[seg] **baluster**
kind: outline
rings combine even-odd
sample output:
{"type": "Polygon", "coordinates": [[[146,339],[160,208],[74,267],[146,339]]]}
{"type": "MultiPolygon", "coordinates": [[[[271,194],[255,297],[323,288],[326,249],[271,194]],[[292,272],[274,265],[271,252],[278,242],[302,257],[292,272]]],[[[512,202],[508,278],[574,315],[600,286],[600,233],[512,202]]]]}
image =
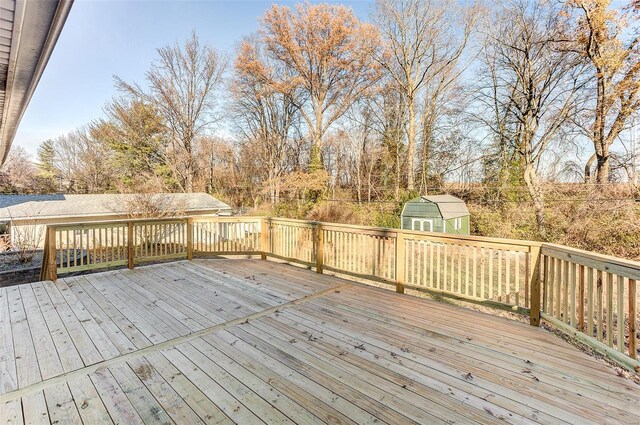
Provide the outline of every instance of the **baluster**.
{"type": "Polygon", "coordinates": [[[470,266],[469,249],[469,245],[464,244],[465,255],[465,289],[465,293],[468,297],[470,294],[470,266]]]}
{"type": "Polygon", "coordinates": [[[578,265],[578,291],[579,295],[578,310],[578,329],[582,332],[584,332],[585,326],[584,319],[585,321],[584,305],[585,307],[585,267],[582,265],[578,265]]]}
{"type": "Polygon", "coordinates": [[[549,269],[548,294],[547,293],[549,299],[547,306],[546,313],[553,315],[555,304],[554,305],[555,282],[556,275],[555,272],[555,258],[549,257],[548,262],[549,260],[549,269]]]}
{"type": "Polygon", "coordinates": [[[571,293],[570,298],[570,322],[571,326],[575,328],[576,324],[576,276],[577,264],[571,263],[570,267],[571,271],[570,284],[570,289],[571,293]]]}
{"type": "Polygon", "coordinates": [[[603,303],[604,291],[603,272],[601,270],[597,270],[597,279],[596,283],[597,297],[597,324],[596,328],[597,332],[597,339],[602,342],[603,338],[604,328],[604,307],[603,303]]]}
{"type": "Polygon", "coordinates": [[[481,247],[480,248],[480,286],[481,298],[485,300],[485,269],[486,257],[487,253],[485,248],[481,247]]]}
{"type": "Polygon", "coordinates": [[[497,250],[497,269],[498,267],[497,276],[497,284],[498,286],[497,290],[498,300],[502,301],[503,290],[502,285],[503,284],[502,279],[502,250],[497,250]]]}
{"type": "Polygon", "coordinates": [[[606,324],[606,328],[607,344],[611,347],[613,347],[613,336],[614,332],[613,313],[613,275],[610,273],[605,273],[607,285],[606,295],[607,301],[606,324]]]}
{"type": "Polygon", "coordinates": [[[616,305],[617,321],[617,348],[619,352],[624,352],[625,344],[625,339],[624,334],[625,328],[624,324],[625,320],[624,293],[624,276],[618,276],[617,283],[617,301],[616,305]]]}
{"type": "Polygon", "coordinates": [[[593,268],[587,268],[588,285],[587,290],[587,334],[591,337],[593,337],[594,325],[594,298],[593,294],[594,290],[593,268]]]}
{"type": "Polygon", "coordinates": [[[472,277],[473,287],[473,297],[477,297],[477,288],[478,284],[477,277],[477,248],[478,247],[474,246],[472,247],[473,251],[472,277]]]}
{"type": "Polygon", "coordinates": [[[637,327],[636,298],[636,280],[632,279],[628,279],[629,289],[629,355],[634,361],[637,357],[636,338],[637,327]]]}
{"type": "Polygon", "coordinates": [[[514,252],[514,264],[515,286],[515,305],[519,306],[521,305],[520,298],[520,262],[522,256],[520,252],[514,252]]]}

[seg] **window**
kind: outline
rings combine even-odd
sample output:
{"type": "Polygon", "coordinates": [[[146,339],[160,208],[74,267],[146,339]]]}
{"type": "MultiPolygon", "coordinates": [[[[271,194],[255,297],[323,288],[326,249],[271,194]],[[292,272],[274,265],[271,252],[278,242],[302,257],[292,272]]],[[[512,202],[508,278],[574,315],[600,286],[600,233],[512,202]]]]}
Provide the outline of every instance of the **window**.
{"type": "Polygon", "coordinates": [[[462,218],[456,218],[454,221],[454,226],[455,230],[460,230],[462,226],[462,218]]]}
{"type": "Polygon", "coordinates": [[[433,230],[433,220],[431,219],[422,219],[412,218],[412,221],[411,230],[426,231],[432,232],[433,230]]]}

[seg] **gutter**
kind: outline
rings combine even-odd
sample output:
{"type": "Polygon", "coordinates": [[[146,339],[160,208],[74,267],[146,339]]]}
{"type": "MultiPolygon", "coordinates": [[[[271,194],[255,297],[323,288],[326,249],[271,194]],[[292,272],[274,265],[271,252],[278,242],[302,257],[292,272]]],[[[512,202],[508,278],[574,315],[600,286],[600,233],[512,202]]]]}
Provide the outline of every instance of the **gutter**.
{"type": "Polygon", "coordinates": [[[15,5],[11,45],[6,81],[5,100],[0,123],[0,165],[6,160],[19,124],[46,66],[68,16],[74,0],[16,0],[15,5]]]}

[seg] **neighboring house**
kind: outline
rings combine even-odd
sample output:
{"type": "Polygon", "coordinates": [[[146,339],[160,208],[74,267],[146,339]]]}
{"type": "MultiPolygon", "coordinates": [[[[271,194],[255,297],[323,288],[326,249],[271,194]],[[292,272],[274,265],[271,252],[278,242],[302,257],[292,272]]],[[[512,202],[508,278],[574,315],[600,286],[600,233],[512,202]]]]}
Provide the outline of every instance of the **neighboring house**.
{"type": "Polygon", "coordinates": [[[420,196],[405,203],[401,215],[401,229],[468,235],[470,234],[470,213],[464,201],[456,197],[449,195],[435,195],[431,196],[420,196]]]}
{"type": "Polygon", "coordinates": [[[33,245],[43,246],[46,224],[105,221],[139,217],[167,216],[171,217],[188,216],[230,215],[232,211],[230,206],[205,193],[179,194],[164,193],[151,195],[133,194],[43,195],[0,195],[0,229],[5,228],[11,239],[11,244],[15,245],[18,239],[29,239],[33,245]]]}

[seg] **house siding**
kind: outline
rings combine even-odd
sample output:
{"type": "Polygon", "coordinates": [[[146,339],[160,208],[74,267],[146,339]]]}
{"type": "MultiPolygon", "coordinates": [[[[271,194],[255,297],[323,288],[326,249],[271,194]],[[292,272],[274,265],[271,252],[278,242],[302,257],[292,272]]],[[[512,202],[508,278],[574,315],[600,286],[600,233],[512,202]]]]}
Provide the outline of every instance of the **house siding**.
{"type": "Polygon", "coordinates": [[[405,204],[402,219],[402,228],[405,229],[412,230],[412,218],[421,219],[428,219],[433,220],[433,232],[443,232],[443,228],[444,222],[441,216],[437,205],[433,203],[420,200],[421,201],[410,201],[405,204]]]}
{"type": "Polygon", "coordinates": [[[446,221],[446,233],[465,235],[470,235],[470,216],[461,217],[461,229],[455,229],[455,219],[451,219],[446,221]]]}
{"type": "MultiPolygon", "coordinates": [[[[12,245],[16,245],[22,240],[26,239],[39,248],[43,248],[45,243],[46,226],[55,224],[84,223],[108,221],[118,221],[127,220],[127,218],[117,215],[102,215],[104,216],[66,217],[40,218],[35,217],[32,219],[17,219],[10,222],[9,229],[12,245]]],[[[216,212],[208,211],[197,212],[193,211],[189,213],[189,217],[198,217],[217,216],[216,212]]]]}

